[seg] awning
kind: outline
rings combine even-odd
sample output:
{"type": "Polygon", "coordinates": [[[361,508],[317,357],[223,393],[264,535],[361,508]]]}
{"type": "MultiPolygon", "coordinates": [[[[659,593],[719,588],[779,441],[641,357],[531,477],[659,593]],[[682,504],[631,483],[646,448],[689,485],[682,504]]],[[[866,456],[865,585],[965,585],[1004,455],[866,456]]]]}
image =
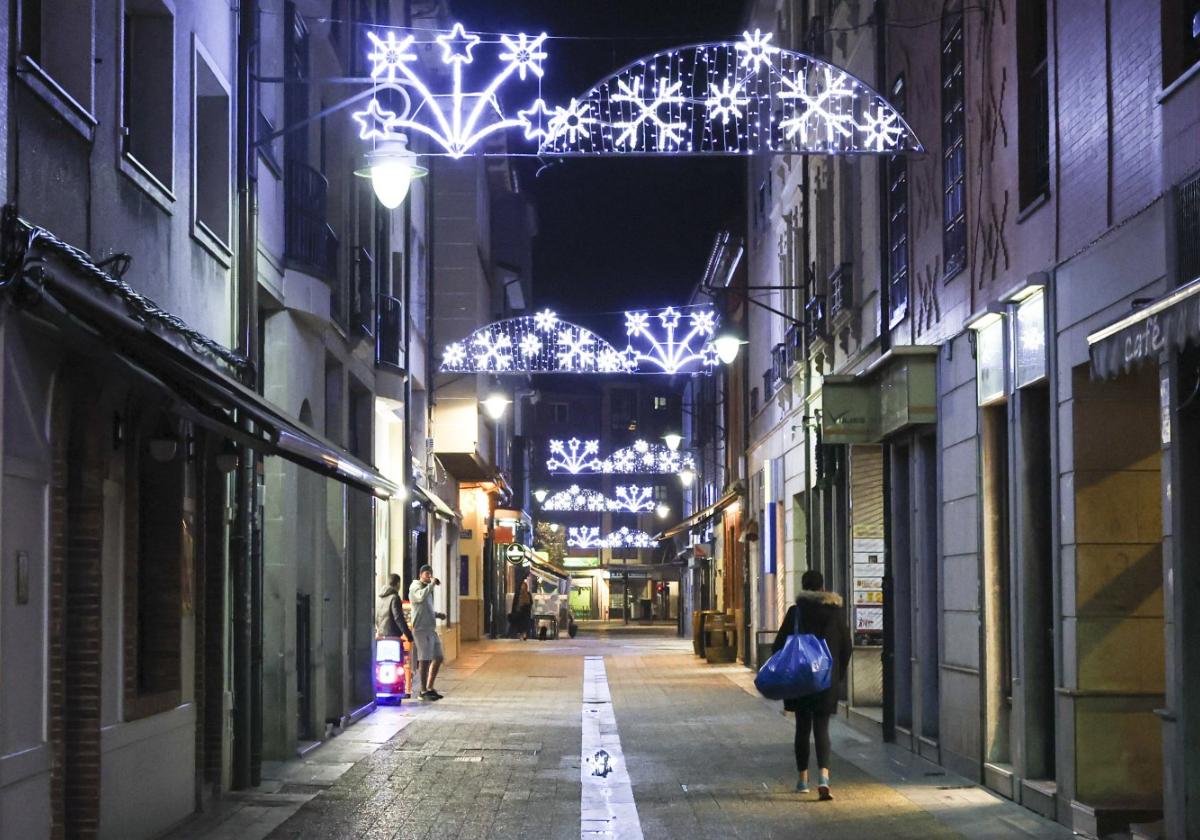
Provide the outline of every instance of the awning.
{"type": "Polygon", "coordinates": [[[735,489],[728,492],[713,504],[697,512],[654,537],[656,541],[664,540],[675,536],[697,526],[702,525],[739,499],[739,491],[735,489]]]}
{"type": "Polygon", "coordinates": [[[412,487],[414,495],[430,513],[448,522],[458,521],[458,514],[451,508],[437,495],[418,485],[412,487]]]}
{"type": "Polygon", "coordinates": [[[937,346],[902,345],[894,347],[857,375],[831,375],[824,377],[821,392],[821,436],[824,444],[875,443],[915,425],[935,423],[937,418],[936,385],[936,368],[937,346]]]}
{"type": "MultiPolygon", "coordinates": [[[[135,319],[120,298],[136,294],[118,279],[99,289],[91,278],[106,275],[81,253],[46,233],[31,239],[37,254],[23,253],[25,260],[37,258],[40,269],[30,278],[24,268],[10,282],[14,298],[23,307],[61,329],[66,339],[115,364],[132,377],[161,391],[171,402],[171,410],[200,425],[265,454],[276,455],[347,484],[384,497],[400,494],[402,487],[344,449],[298,424],[231,376],[175,343],[146,320],[135,319]],[[251,419],[256,431],[249,433],[234,420],[234,410],[251,419]]],[[[160,318],[183,332],[194,347],[199,335],[173,316],[160,318]]]]}
{"type": "Polygon", "coordinates": [[[1196,278],[1155,302],[1120,320],[1087,336],[1093,376],[1100,379],[1118,376],[1131,370],[1143,361],[1157,361],[1159,353],[1166,349],[1181,350],[1189,342],[1200,343],[1200,278],[1196,278]]]}

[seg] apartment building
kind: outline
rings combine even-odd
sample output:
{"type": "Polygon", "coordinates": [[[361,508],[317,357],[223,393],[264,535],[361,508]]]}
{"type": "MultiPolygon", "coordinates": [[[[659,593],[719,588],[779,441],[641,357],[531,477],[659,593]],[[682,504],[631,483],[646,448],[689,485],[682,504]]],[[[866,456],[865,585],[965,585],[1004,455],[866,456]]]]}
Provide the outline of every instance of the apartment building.
{"type": "Polygon", "coordinates": [[[753,629],[776,625],[804,568],[818,568],[845,599],[856,648],[842,710],[861,729],[906,746],[1086,835],[1133,829],[1147,836],[1184,836],[1197,827],[1190,791],[1200,775],[1187,744],[1196,710],[1184,599],[1194,576],[1187,563],[1191,428],[1190,312],[1195,256],[1197,46],[1189,3],[1160,3],[1119,9],[1090,3],[860,4],[819,1],[751,4],[747,23],[775,31],[779,43],[823,59],[865,80],[900,109],[925,146],[926,154],[891,158],[756,158],[749,164],[747,254],[750,286],[781,286],[762,295],[781,314],[750,310],[750,356],[763,375],[750,381],[750,508],[776,520],[782,553],[773,564],[761,539],[752,571],[753,629]]]}

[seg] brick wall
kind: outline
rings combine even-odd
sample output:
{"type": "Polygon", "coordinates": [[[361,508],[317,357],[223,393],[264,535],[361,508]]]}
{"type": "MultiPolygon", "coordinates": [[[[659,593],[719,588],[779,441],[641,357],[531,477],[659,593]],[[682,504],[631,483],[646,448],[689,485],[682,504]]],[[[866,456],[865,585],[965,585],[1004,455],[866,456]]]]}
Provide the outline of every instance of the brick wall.
{"type": "MultiPolygon", "coordinates": [[[[51,775],[52,837],[94,837],[99,831],[101,671],[101,563],[103,520],[103,421],[92,392],[74,408],[66,394],[55,401],[52,448],[49,664],[49,738],[53,760],[51,775]]],[[[63,383],[64,393],[72,387],[63,383]]]]}

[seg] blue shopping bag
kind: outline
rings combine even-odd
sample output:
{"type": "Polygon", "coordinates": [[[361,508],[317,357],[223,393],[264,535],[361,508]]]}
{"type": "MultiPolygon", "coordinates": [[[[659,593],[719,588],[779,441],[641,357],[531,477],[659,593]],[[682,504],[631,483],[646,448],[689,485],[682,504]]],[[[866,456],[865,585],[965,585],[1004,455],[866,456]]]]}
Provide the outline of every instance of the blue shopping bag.
{"type": "Polygon", "coordinates": [[[755,678],[755,685],[762,695],[773,700],[795,699],[819,693],[830,688],[832,672],[832,656],[826,641],[822,638],[812,634],[802,634],[800,628],[800,606],[796,604],[794,614],[794,629],[782,648],[771,656],[760,668],[755,678]]]}

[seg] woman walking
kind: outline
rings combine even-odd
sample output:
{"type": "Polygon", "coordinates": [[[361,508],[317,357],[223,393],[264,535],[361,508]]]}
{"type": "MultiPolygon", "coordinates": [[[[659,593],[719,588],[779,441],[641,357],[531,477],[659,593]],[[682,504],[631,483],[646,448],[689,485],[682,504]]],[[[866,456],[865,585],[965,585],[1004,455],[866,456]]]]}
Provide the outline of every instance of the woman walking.
{"type": "Polygon", "coordinates": [[[784,618],[773,646],[773,652],[779,651],[794,630],[795,610],[800,609],[800,629],[802,633],[815,635],[826,640],[832,659],[831,687],[816,694],[784,701],[785,709],[796,714],[795,754],[799,778],[795,789],[803,794],[809,792],[809,752],[810,732],[816,745],[816,754],[819,771],[818,793],[821,800],[831,800],[829,770],[831,747],[829,732],[830,717],[836,712],[839,686],[845,675],[851,652],[849,632],[839,595],[825,591],[823,576],[818,570],[807,570],[801,578],[802,590],[784,618]]]}

